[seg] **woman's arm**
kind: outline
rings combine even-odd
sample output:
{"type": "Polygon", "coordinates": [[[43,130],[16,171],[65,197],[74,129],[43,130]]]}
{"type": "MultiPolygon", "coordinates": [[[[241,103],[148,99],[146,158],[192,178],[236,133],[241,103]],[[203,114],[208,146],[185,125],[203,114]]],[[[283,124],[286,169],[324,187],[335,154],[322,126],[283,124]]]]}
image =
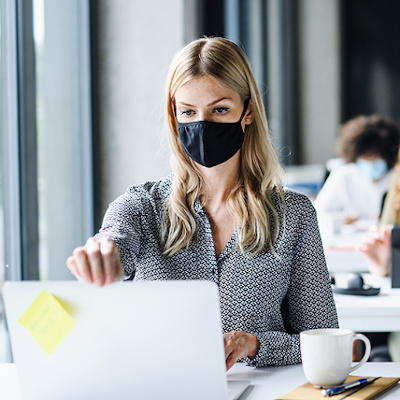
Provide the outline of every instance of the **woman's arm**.
{"type": "Polygon", "coordinates": [[[356,249],[361,252],[365,259],[371,273],[380,276],[385,276],[389,275],[390,265],[391,234],[390,227],[384,226],[374,231],[370,232],[368,236],[356,249]]]}
{"type": "Polygon", "coordinates": [[[320,328],[334,328],[338,327],[337,313],[330,281],[317,222],[315,211],[307,199],[303,201],[305,208],[298,204],[298,212],[300,220],[296,227],[287,228],[287,234],[298,234],[298,239],[293,249],[294,252],[289,286],[286,296],[281,306],[282,313],[285,323],[285,332],[274,331],[262,332],[252,332],[261,344],[257,355],[254,359],[246,358],[248,364],[257,366],[295,364],[301,362],[299,339],[299,333],[304,330],[320,328]]]}

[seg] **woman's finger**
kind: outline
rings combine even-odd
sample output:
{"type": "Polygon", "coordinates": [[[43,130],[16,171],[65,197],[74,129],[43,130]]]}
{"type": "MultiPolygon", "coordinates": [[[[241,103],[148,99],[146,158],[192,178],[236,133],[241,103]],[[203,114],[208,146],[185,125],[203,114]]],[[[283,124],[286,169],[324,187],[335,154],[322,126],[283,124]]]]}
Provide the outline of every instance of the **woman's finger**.
{"type": "Polygon", "coordinates": [[[73,256],[69,256],[66,262],[68,268],[73,275],[78,278],[77,269],[75,261],[73,256]]]}
{"type": "Polygon", "coordinates": [[[233,366],[241,357],[236,354],[238,353],[231,353],[226,360],[226,371],[230,370],[233,366]]]}
{"type": "Polygon", "coordinates": [[[241,358],[248,356],[254,358],[258,352],[259,347],[259,343],[257,338],[252,334],[246,332],[238,331],[232,331],[224,334],[225,355],[226,359],[226,369],[228,370],[241,358]]]}
{"type": "Polygon", "coordinates": [[[102,258],[102,255],[100,251],[100,243],[93,238],[89,238],[86,243],[86,248],[87,256],[89,263],[91,274],[94,282],[99,286],[103,286],[105,282],[105,276],[102,258]]]}
{"type": "Polygon", "coordinates": [[[229,332],[224,335],[225,350],[226,366],[226,370],[228,370],[241,358],[245,357],[247,354],[246,340],[243,332],[229,332]]]}
{"type": "Polygon", "coordinates": [[[122,264],[120,260],[118,249],[114,241],[108,238],[102,238],[98,240],[92,237],[87,240],[85,246],[78,247],[73,251],[73,255],[67,259],[67,265],[73,275],[79,279],[89,283],[95,282],[97,285],[102,286],[107,283],[110,283],[120,278],[122,274],[123,270],[122,264]]]}
{"type": "Polygon", "coordinates": [[[122,274],[123,270],[119,255],[118,249],[114,241],[110,239],[105,237],[105,238],[100,239],[100,250],[102,258],[106,283],[111,283],[120,278],[122,274]]]}
{"type": "Polygon", "coordinates": [[[85,247],[77,247],[73,252],[73,257],[75,269],[77,277],[79,277],[86,282],[91,283],[93,282],[93,278],[91,272],[90,265],[87,257],[87,253],[85,247]]]}

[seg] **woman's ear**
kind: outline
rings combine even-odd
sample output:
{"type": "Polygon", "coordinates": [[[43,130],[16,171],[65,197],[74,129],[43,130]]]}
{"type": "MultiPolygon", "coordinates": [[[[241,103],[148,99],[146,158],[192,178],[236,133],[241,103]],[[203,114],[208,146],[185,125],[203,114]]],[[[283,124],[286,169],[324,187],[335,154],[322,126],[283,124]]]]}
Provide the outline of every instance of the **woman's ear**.
{"type": "Polygon", "coordinates": [[[248,104],[247,109],[244,116],[244,121],[245,125],[249,125],[253,122],[254,118],[252,103],[252,99],[250,99],[248,104]]]}

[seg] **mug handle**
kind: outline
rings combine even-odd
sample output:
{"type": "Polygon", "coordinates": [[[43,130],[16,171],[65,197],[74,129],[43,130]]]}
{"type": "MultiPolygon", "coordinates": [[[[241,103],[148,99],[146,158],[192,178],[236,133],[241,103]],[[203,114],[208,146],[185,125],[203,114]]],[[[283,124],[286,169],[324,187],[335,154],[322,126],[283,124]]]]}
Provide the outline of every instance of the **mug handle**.
{"type": "Polygon", "coordinates": [[[361,340],[365,343],[365,347],[366,346],[364,355],[360,361],[355,365],[351,367],[349,372],[351,372],[357,369],[363,365],[368,359],[370,355],[371,349],[371,345],[369,340],[365,335],[358,333],[353,335],[353,344],[355,340],[361,340]]]}

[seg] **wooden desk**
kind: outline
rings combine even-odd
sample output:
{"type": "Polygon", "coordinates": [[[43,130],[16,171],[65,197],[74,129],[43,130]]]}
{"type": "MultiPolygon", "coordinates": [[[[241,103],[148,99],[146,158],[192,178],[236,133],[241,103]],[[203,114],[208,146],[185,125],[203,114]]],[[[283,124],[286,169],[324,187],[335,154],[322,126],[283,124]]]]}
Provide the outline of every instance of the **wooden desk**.
{"type": "MultiPolygon", "coordinates": [[[[306,380],[301,365],[297,365],[278,367],[254,368],[248,367],[242,364],[236,364],[227,374],[228,380],[250,380],[251,384],[241,396],[239,400],[272,400],[306,382],[306,380]]],[[[15,400],[21,400],[18,384],[16,368],[14,364],[0,364],[0,399],[15,400]]],[[[355,372],[354,375],[367,376],[372,376],[395,377],[400,376],[400,363],[367,363],[355,372]]],[[[380,397],[380,399],[384,400],[400,399],[400,385],[380,397]]],[[[132,391],[132,395],[134,398],[134,388],[129,388],[128,384],[127,389],[132,391]]]]}
{"type": "MultiPolygon", "coordinates": [[[[243,394],[239,400],[272,400],[285,393],[305,383],[306,381],[301,365],[296,365],[279,367],[251,368],[237,363],[227,374],[229,380],[251,380],[251,385],[243,394]]],[[[400,363],[368,363],[354,372],[353,375],[360,376],[371,376],[394,377],[400,376],[400,363]]],[[[379,398],[383,400],[400,399],[400,383],[397,387],[386,393],[379,398]]]]}

